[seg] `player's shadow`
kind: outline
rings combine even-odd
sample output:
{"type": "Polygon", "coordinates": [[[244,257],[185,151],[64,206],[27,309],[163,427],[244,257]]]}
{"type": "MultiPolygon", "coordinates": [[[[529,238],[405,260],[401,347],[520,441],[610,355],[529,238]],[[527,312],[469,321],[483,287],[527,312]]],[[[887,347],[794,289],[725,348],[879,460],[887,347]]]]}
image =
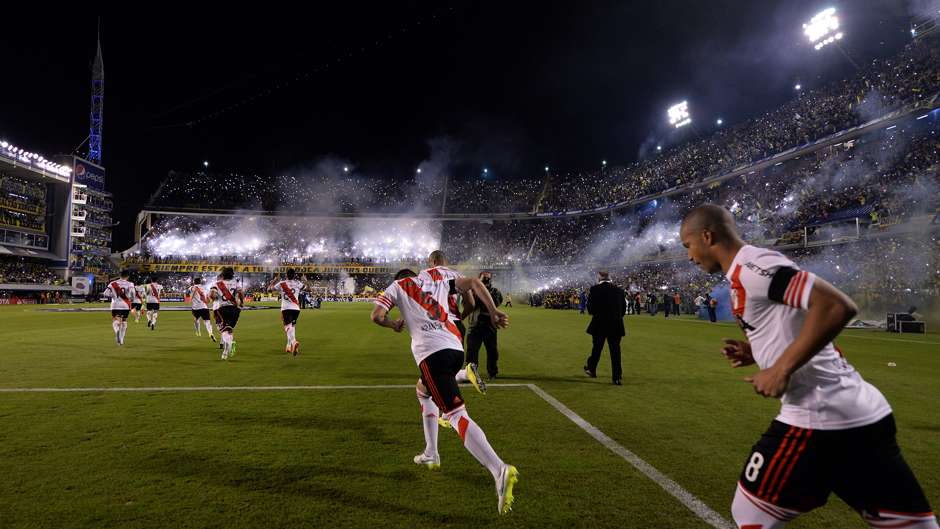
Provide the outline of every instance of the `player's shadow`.
{"type": "MultiPolygon", "coordinates": [[[[241,491],[294,496],[344,505],[353,511],[364,509],[385,515],[403,515],[420,516],[431,522],[449,522],[469,525],[475,521],[474,517],[448,515],[444,521],[442,513],[384,500],[357,493],[339,485],[346,484],[368,490],[379,490],[386,488],[391,491],[415,482],[414,473],[403,470],[384,472],[361,469],[349,466],[337,467],[308,464],[265,466],[237,464],[230,459],[217,459],[208,454],[175,450],[157,452],[145,460],[145,468],[155,474],[167,475],[187,481],[194,479],[210,485],[227,487],[241,491]]],[[[398,497],[393,493],[386,496],[393,498],[398,497]]]]}

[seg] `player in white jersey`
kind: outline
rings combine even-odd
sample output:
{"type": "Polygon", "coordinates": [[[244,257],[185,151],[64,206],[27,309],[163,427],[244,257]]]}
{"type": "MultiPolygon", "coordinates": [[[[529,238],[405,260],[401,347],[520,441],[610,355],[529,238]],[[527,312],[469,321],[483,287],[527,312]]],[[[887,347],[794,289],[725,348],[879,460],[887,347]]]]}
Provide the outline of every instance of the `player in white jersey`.
{"type": "MultiPolygon", "coordinates": [[[[475,307],[475,299],[471,290],[462,295],[454,286],[453,281],[463,275],[449,268],[446,258],[442,251],[436,250],[429,255],[428,262],[428,268],[420,272],[418,278],[423,282],[447,282],[449,291],[447,308],[449,317],[454,323],[461,335],[461,349],[463,349],[464,339],[466,335],[466,329],[462,321],[472,313],[475,307]],[[462,303],[463,309],[462,313],[460,307],[462,303]]],[[[477,363],[468,363],[456,374],[456,381],[461,382],[469,382],[482,394],[486,394],[486,385],[483,379],[479,374],[477,363]]],[[[442,425],[449,424],[441,420],[442,425]]]]}
{"type": "MultiPolygon", "coordinates": [[[[216,329],[219,333],[221,338],[221,331],[223,324],[220,312],[219,313],[220,302],[220,298],[212,299],[210,295],[211,306],[211,310],[216,329]]],[[[222,279],[222,275],[218,274],[214,280],[218,281],[222,279]]],[[[220,340],[219,344],[219,348],[221,351],[224,347],[220,340]]]]}
{"type": "Polygon", "coordinates": [[[148,326],[154,331],[159,312],[163,287],[151,276],[145,286],[145,290],[147,314],[148,326]]]}
{"type": "Polygon", "coordinates": [[[143,285],[136,285],[131,296],[132,304],[131,313],[135,318],[135,323],[139,323],[140,315],[144,310],[143,305],[145,302],[145,290],[143,285]]]}
{"type": "Polygon", "coordinates": [[[224,267],[220,278],[212,286],[210,292],[210,299],[219,300],[219,316],[221,320],[221,340],[223,347],[221,358],[227,360],[236,353],[236,343],[234,339],[234,328],[237,324],[244,301],[244,293],[234,279],[234,270],[230,267],[224,267]]]}
{"type": "Polygon", "coordinates": [[[279,294],[281,303],[281,315],[285,333],[287,337],[287,344],[284,351],[295,356],[300,352],[300,344],[296,337],[296,326],[300,313],[300,307],[299,298],[303,290],[307,289],[307,282],[298,280],[294,268],[289,268],[286,274],[286,279],[275,279],[269,288],[279,294]]]}
{"type": "Polygon", "coordinates": [[[104,292],[105,296],[109,297],[111,301],[110,305],[112,318],[112,325],[117,345],[123,345],[127,327],[127,321],[129,313],[133,303],[131,298],[134,294],[134,284],[129,281],[129,272],[126,270],[122,270],[119,279],[110,281],[104,292]]]}
{"type": "Polygon", "coordinates": [[[473,290],[478,300],[488,307],[494,316],[494,324],[504,328],[509,322],[505,314],[497,310],[487,290],[479,280],[474,278],[457,277],[450,281],[421,281],[411,270],[403,270],[396,274],[396,279],[377,299],[371,318],[374,323],[400,333],[406,325],[411,336],[412,352],[421,373],[416,390],[421,407],[426,446],[425,451],[415,457],[413,462],[432,468],[440,467],[440,458],[437,450],[438,414],[442,415],[460,435],[466,449],[489,471],[495,480],[498,498],[498,512],[505,513],[511,509],[514,485],[518,479],[518,472],[514,466],[504,463],[490,445],[483,431],[468,415],[455,378],[464,361],[460,333],[449,314],[448,305],[451,283],[461,293],[473,290]],[[397,306],[403,318],[393,321],[388,318],[388,311],[397,306]]]}
{"type": "Polygon", "coordinates": [[[917,480],[899,452],[893,413],[882,393],[862,378],[831,342],[858,311],[853,301],[826,281],[800,268],[780,253],[747,245],[739,236],[731,213],[719,206],[707,205],[693,209],[684,219],[679,235],[691,260],[710,273],[724,272],[731,283],[732,312],[748,340],[726,340],[722,352],[736,368],[756,363],[761,370],[746,379],[760,396],[782,399],[782,409],[762,438],[755,444],[741,474],[732,507],[733,520],[742,528],[777,529],[804,512],[825,504],[831,492],[843,499],[873,528],[901,527],[919,529],[938,529],[937,521],[917,480]]]}
{"type": "Polygon", "coordinates": [[[210,302],[207,289],[202,284],[202,278],[198,276],[193,278],[193,283],[190,287],[188,293],[191,298],[191,311],[194,318],[194,326],[196,335],[201,337],[201,331],[200,320],[202,320],[210,338],[214,343],[216,340],[213,332],[208,305],[210,302]]]}

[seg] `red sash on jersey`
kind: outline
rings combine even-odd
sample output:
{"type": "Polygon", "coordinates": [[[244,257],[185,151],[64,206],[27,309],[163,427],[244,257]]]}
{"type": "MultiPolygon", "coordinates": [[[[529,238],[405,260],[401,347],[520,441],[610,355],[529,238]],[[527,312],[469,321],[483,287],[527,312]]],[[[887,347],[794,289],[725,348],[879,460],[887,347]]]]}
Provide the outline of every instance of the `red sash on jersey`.
{"type": "Polygon", "coordinates": [[[143,297],[140,294],[137,288],[134,289],[134,294],[137,299],[142,302],[144,301],[143,297]]]}
{"type": "Polygon", "coordinates": [[[208,304],[208,300],[206,296],[200,288],[194,285],[193,289],[195,293],[196,293],[203,304],[208,304]]]}
{"type": "Polygon", "coordinates": [[[159,304],[160,300],[159,294],[154,284],[151,284],[150,286],[152,294],[157,300],[157,304],[158,302],[159,304]]]}
{"type": "Polygon", "coordinates": [[[295,304],[299,304],[297,300],[287,283],[282,281],[279,285],[286,296],[289,300],[291,302],[295,304]]]}
{"type": "Polygon", "coordinates": [[[456,325],[449,319],[447,311],[428,293],[424,292],[414,282],[412,278],[407,278],[400,281],[399,285],[408,296],[426,310],[428,316],[433,320],[440,321],[458,340],[462,341],[462,336],[456,325]]]}
{"type": "Polygon", "coordinates": [[[233,305],[237,305],[235,298],[231,292],[227,288],[223,281],[218,281],[216,285],[219,290],[227,301],[233,305]]]}
{"type": "Polygon", "coordinates": [[[132,303],[128,298],[123,288],[115,281],[110,284],[111,290],[126,303],[129,309],[132,303]]]}

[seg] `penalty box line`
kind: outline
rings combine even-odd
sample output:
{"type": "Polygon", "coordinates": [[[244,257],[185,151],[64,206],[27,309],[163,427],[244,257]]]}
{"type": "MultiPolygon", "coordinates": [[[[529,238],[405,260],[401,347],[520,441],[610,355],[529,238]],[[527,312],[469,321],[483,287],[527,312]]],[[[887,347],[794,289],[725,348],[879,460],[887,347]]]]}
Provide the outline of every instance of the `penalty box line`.
{"type": "MultiPolygon", "coordinates": [[[[733,529],[733,525],[695,496],[680,485],[581,417],[560,401],[535,384],[513,383],[488,384],[488,387],[507,388],[526,388],[530,390],[605,447],[629,463],[640,472],[662,488],[709,525],[718,529],[733,529]]],[[[91,393],[106,392],[110,393],[151,392],[210,392],[233,391],[289,391],[336,390],[403,389],[414,388],[413,384],[387,385],[295,385],[273,386],[193,386],[171,387],[134,387],[36,388],[0,388],[0,393],[91,393]]]]}

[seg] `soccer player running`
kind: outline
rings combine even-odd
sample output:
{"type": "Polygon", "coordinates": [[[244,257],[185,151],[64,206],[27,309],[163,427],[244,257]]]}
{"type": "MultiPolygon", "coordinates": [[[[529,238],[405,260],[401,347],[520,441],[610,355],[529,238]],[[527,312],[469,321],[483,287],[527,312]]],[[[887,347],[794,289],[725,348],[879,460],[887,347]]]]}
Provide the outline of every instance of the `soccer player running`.
{"type": "Polygon", "coordinates": [[[484,466],[489,470],[495,481],[498,498],[498,513],[510,511],[513,500],[513,488],[518,479],[518,472],[516,468],[503,462],[490,445],[483,431],[469,416],[461,396],[455,377],[463,362],[463,354],[460,333],[449,314],[448,306],[451,286],[463,294],[472,291],[478,301],[487,306],[494,325],[505,328],[508,324],[508,316],[497,309],[485,286],[479,279],[460,276],[448,281],[423,281],[410,270],[403,270],[397,273],[394,281],[377,300],[371,318],[374,323],[400,333],[407,323],[412,345],[412,352],[421,374],[416,386],[417,397],[421,406],[426,446],[425,451],[414,458],[414,463],[433,468],[440,467],[440,457],[437,450],[438,416],[443,411],[443,416],[459,434],[467,450],[484,466]],[[393,320],[388,319],[388,311],[397,306],[403,319],[393,320]]]}
{"type": "Polygon", "coordinates": [[[198,276],[193,278],[193,283],[189,289],[189,294],[191,298],[191,311],[194,318],[194,325],[196,336],[201,336],[201,328],[200,321],[201,319],[211,340],[216,342],[212,327],[208,305],[210,301],[207,293],[202,284],[202,278],[198,276]]]}
{"type": "Polygon", "coordinates": [[[109,283],[104,292],[105,296],[111,298],[111,303],[112,327],[114,332],[117,345],[123,345],[127,327],[127,320],[132,304],[131,296],[133,296],[134,290],[134,284],[129,281],[129,272],[126,270],[122,270],[119,279],[113,280],[109,283]]]}
{"type": "Polygon", "coordinates": [[[234,339],[234,329],[237,324],[244,301],[244,292],[238,287],[234,277],[234,270],[230,266],[222,269],[221,278],[214,283],[210,290],[210,299],[219,300],[219,307],[218,311],[221,322],[220,337],[223,348],[221,355],[222,360],[227,360],[236,353],[236,343],[234,339]]]}
{"type": "MultiPolygon", "coordinates": [[[[219,311],[220,303],[220,298],[211,299],[212,303],[212,313],[216,328],[219,333],[221,339],[221,332],[223,324],[222,318],[219,311]]],[[[216,282],[222,279],[221,273],[216,276],[216,282]]],[[[224,347],[220,340],[219,344],[219,348],[221,351],[224,347]]]]}
{"type": "Polygon", "coordinates": [[[142,285],[136,285],[133,290],[132,294],[132,303],[131,314],[133,314],[135,318],[135,323],[139,323],[140,316],[143,311],[143,305],[145,302],[145,287],[142,285]]]}
{"type": "Polygon", "coordinates": [[[301,281],[297,279],[296,271],[291,267],[286,274],[286,279],[276,279],[269,288],[279,293],[281,300],[281,315],[287,340],[285,351],[295,356],[300,353],[300,343],[296,338],[296,326],[300,313],[299,297],[302,291],[308,288],[306,281],[301,281]]]}
{"type": "Polygon", "coordinates": [[[146,303],[148,326],[154,331],[160,307],[161,297],[163,286],[156,282],[152,276],[145,286],[146,298],[146,303]]]}
{"type": "Polygon", "coordinates": [[[711,204],[693,209],[684,219],[679,234],[691,260],[708,273],[724,272],[731,283],[732,312],[748,340],[725,340],[722,352],[735,368],[756,363],[761,370],[746,379],[760,396],[782,399],[782,410],[754,447],[743,468],[732,505],[732,516],[740,528],[778,529],[800,514],[823,505],[833,492],[857,511],[872,528],[938,529],[938,523],[917,480],[902,456],[895,437],[896,429],[891,407],[879,390],[864,380],[831,342],[858,310],[851,299],[823,279],[801,269],[779,252],[747,245],[738,234],[732,215],[725,209],[711,204]]]}
{"type": "MultiPolygon", "coordinates": [[[[457,328],[461,337],[461,350],[463,350],[463,338],[466,334],[466,329],[462,321],[474,311],[476,303],[471,289],[462,294],[455,286],[455,280],[463,275],[450,269],[445,254],[440,250],[435,250],[428,257],[428,268],[419,273],[418,278],[423,284],[429,284],[437,282],[447,283],[448,293],[447,304],[448,316],[457,328]],[[463,306],[463,311],[458,307],[463,306]]],[[[458,383],[470,382],[480,394],[486,394],[486,385],[483,379],[479,374],[477,363],[468,363],[456,373],[455,378],[458,383]]],[[[448,427],[449,423],[441,421],[442,425],[448,427]]]]}

